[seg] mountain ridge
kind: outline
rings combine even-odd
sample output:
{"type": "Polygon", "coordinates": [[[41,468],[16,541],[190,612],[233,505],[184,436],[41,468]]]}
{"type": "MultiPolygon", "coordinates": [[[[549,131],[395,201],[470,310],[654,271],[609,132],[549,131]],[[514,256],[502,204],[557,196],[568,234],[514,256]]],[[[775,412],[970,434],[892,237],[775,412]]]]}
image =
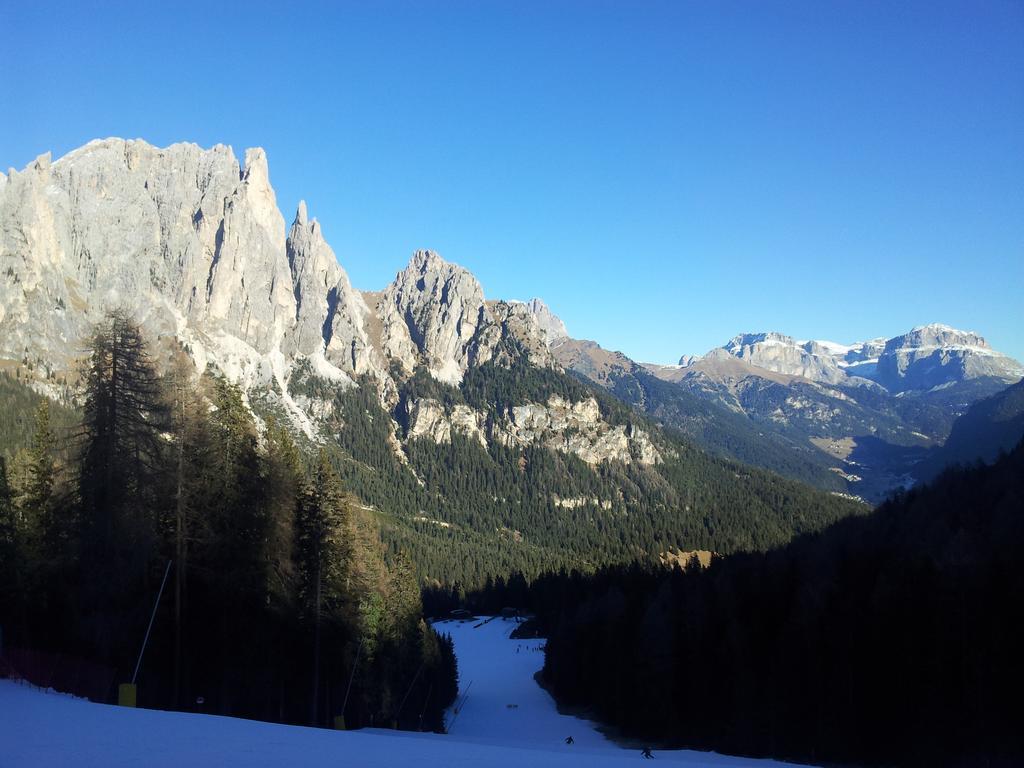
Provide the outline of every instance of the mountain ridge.
{"type": "Polygon", "coordinates": [[[876,499],[902,480],[920,452],[943,441],[955,416],[1024,369],[988,347],[982,336],[935,323],[898,336],[846,345],[825,341],[801,341],[777,332],[741,334],[701,357],[682,357],[680,366],[646,366],[571,338],[562,320],[539,299],[524,302],[489,299],[473,273],[430,250],[417,250],[391,283],[376,291],[356,290],[304,200],[287,227],[277,204],[265,151],[252,147],[238,160],[230,147],[179,143],[160,149],[140,140],[96,140],[53,161],[49,154],[3,177],[0,192],[0,355],[6,368],[31,369],[35,388],[59,395],[77,366],[76,346],[106,309],[127,303],[165,355],[175,344],[185,349],[199,373],[217,369],[317,441],[331,404],[297,392],[292,379],[316,376],[344,389],[370,384],[395,426],[389,441],[400,460],[410,434],[445,441],[457,432],[482,440],[520,441],[525,433],[592,458],[599,455],[622,461],[651,455],[643,428],[613,438],[617,428],[583,401],[552,405],[546,397],[494,414],[433,400],[400,402],[403,383],[421,369],[441,384],[459,387],[469,371],[494,361],[507,366],[520,358],[533,367],[571,370],[720,455],[767,467],[826,489],[876,499]],[[876,473],[880,449],[883,480],[870,492],[862,479],[876,473]],[[584,414],[590,441],[579,438],[580,422],[551,414],[584,414]],[[539,418],[557,426],[556,433],[525,427],[539,418]]]}
{"type": "MultiPolygon", "coordinates": [[[[994,350],[981,335],[973,331],[963,331],[941,323],[931,323],[917,326],[905,333],[846,344],[817,339],[802,340],[774,331],[737,334],[725,344],[701,357],[685,355],[680,358],[678,369],[688,368],[720,350],[765,370],[797,376],[821,383],[854,386],[876,384],[893,393],[930,389],[967,379],[990,378],[1010,383],[1024,377],[1024,365],[1010,357],[994,350]]],[[[669,376],[673,367],[650,364],[649,368],[669,376]]]]}
{"type": "Polygon", "coordinates": [[[187,143],[160,149],[142,141],[100,140],[51,163],[47,157],[5,178],[0,193],[0,301],[0,359],[16,380],[65,399],[73,399],[84,340],[113,307],[137,321],[158,363],[186,353],[197,377],[216,373],[235,385],[259,422],[287,422],[306,445],[323,447],[344,482],[380,524],[389,548],[410,552],[423,578],[475,583],[490,575],[654,557],[672,549],[762,549],[846,515],[861,513],[864,507],[753,467],[712,456],[606,392],[565,372],[552,351],[568,331],[541,301],[521,302],[487,298],[475,275],[430,250],[418,250],[380,291],[355,290],[307,204],[300,203],[286,232],[263,150],[246,150],[244,163],[222,144],[208,151],[187,143]]]}

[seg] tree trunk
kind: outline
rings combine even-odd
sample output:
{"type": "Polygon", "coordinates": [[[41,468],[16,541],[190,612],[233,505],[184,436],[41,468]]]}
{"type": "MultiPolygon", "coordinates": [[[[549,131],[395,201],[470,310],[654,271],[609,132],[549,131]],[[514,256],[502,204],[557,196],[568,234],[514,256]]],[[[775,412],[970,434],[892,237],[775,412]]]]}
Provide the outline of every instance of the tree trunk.
{"type": "Polygon", "coordinates": [[[184,515],[183,479],[184,473],[184,435],[185,431],[184,408],[184,395],[182,383],[178,381],[179,431],[176,486],[175,577],[174,616],[174,667],[173,708],[180,709],[181,669],[181,645],[182,585],[184,565],[184,530],[185,526],[184,515]]]}
{"type": "Polygon", "coordinates": [[[315,599],[313,670],[310,710],[310,725],[319,726],[318,708],[319,700],[320,658],[321,601],[322,589],[321,583],[322,579],[322,555],[318,541],[315,599]]]}

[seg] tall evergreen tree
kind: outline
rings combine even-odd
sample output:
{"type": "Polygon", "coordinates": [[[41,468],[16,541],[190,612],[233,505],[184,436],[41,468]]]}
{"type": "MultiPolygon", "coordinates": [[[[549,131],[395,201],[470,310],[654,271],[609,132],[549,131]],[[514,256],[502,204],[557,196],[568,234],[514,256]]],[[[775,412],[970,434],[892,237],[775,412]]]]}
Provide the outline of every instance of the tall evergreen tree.
{"type": "Polygon", "coordinates": [[[116,310],[98,326],[90,343],[77,486],[80,510],[79,525],[84,613],[88,637],[102,656],[112,660],[117,647],[126,641],[126,631],[146,615],[144,596],[157,552],[159,508],[163,502],[163,446],[160,434],[167,428],[159,381],[139,329],[126,313],[116,310]]]}
{"type": "Polygon", "coordinates": [[[337,475],[330,462],[326,451],[321,450],[310,482],[304,495],[298,519],[298,540],[299,598],[303,617],[311,624],[313,635],[312,686],[310,704],[310,724],[317,725],[320,720],[320,687],[322,632],[325,617],[333,628],[343,628],[351,614],[350,586],[351,564],[351,514],[337,475]]]}
{"type": "Polygon", "coordinates": [[[18,542],[14,503],[9,485],[6,459],[0,454],[0,632],[7,628],[4,621],[11,622],[17,610],[21,590],[18,581],[21,568],[21,560],[18,542]]]}
{"type": "Polygon", "coordinates": [[[267,532],[265,544],[265,557],[267,564],[267,590],[271,608],[285,615],[294,609],[294,601],[298,588],[294,557],[297,519],[305,478],[302,455],[286,429],[271,417],[267,422],[265,435],[264,470],[265,503],[267,507],[267,532]]]}
{"type": "Polygon", "coordinates": [[[185,354],[179,351],[172,361],[170,371],[165,380],[165,397],[168,401],[172,440],[173,506],[163,524],[167,553],[174,560],[173,578],[173,687],[172,702],[180,704],[182,683],[185,672],[182,654],[183,628],[186,621],[187,579],[190,569],[190,557],[192,545],[196,538],[200,515],[205,507],[204,473],[210,462],[210,442],[206,405],[196,379],[194,366],[185,354]]]}
{"type": "Polygon", "coordinates": [[[31,446],[28,453],[27,481],[22,500],[23,513],[37,522],[41,537],[48,544],[55,544],[51,537],[58,535],[51,517],[53,510],[53,494],[56,468],[54,458],[55,439],[51,427],[49,401],[45,399],[40,402],[35,414],[35,429],[31,446]]]}

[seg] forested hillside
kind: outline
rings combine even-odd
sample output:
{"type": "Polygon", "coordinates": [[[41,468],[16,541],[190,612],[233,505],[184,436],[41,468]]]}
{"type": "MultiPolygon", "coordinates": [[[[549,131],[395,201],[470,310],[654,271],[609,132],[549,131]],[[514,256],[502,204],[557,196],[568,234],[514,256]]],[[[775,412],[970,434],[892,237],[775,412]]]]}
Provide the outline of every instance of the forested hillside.
{"type": "MultiPolygon", "coordinates": [[[[544,677],[561,703],[583,708],[629,735],[673,745],[812,762],[888,765],[1017,765],[1024,757],[1018,701],[1023,684],[1024,580],[1019,564],[1024,547],[1024,443],[992,466],[948,471],[930,485],[891,499],[871,515],[842,520],[819,534],[802,536],[781,549],[715,559],[709,568],[610,568],[593,575],[548,575],[527,586],[520,578],[496,583],[470,599],[483,606],[531,605],[549,636],[544,677]]],[[[432,593],[430,607],[443,607],[451,595],[432,593]]]]}
{"type": "MultiPolygon", "coordinates": [[[[35,428],[35,415],[39,406],[46,398],[31,389],[26,383],[6,372],[0,374],[0,453],[10,461],[14,460],[17,453],[30,445],[35,428]]],[[[50,399],[48,408],[52,427],[60,438],[66,438],[79,417],[72,408],[50,399]]]]}
{"type": "Polygon", "coordinates": [[[80,419],[72,432],[57,436],[46,399],[38,402],[30,444],[10,467],[0,463],[0,619],[6,647],[44,653],[100,678],[89,694],[110,701],[118,683],[131,681],[152,609],[167,578],[138,675],[140,705],[163,708],[201,707],[206,712],[325,726],[341,715],[350,727],[375,724],[442,729],[442,711],[456,695],[456,671],[450,643],[424,623],[415,568],[403,552],[386,553],[377,526],[346,493],[326,452],[303,454],[283,427],[270,420],[261,434],[240,390],[222,378],[206,376],[197,385],[187,362],[158,377],[138,328],[117,313],[101,324],[92,338],[80,419]]]}
{"type": "Polygon", "coordinates": [[[945,468],[956,463],[969,464],[977,461],[992,462],[1003,452],[1011,450],[1024,436],[1024,379],[991,397],[979,400],[954,422],[949,437],[941,447],[933,449],[915,469],[913,474],[920,480],[931,480],[945,468]]]}
{"type": "Polygon", "coordinates": [[[866,512],[867,507],[768,472],[707,455],[684,437],[671,435],[600,388],[558,371],[531,366],[519,356],[509,365],[490,363],[469,369],[461,389],[435,381],[422,371],[404,382],[395,414],[386,413],[368,382],[355,389],[342,389],[312,375],[292,380],[293,395],[318,398],[331,404],[324,429],[344,484],[378,513],[386,541],[411,553],[424,580],[481,586],[485,579],[520,571],[531,575],[561,567],[590,570],[602,564],[656,559],[672,550],[706,549],[721,552],[765,549],[785,543],[794,535],[819,529],[844,516],[866,512]],[[405,444],[406,464],[393,448],[392,414],[402,428],[407,403],[427,396],[447,405],[465,404],[497,417],[519,403],[545,402],[553,395],[577,402],[594,397],[607,424],[642,428],[653,436],[664,460],[652,465],[611,461],[589,465],[573,454],[535,445],[512,447],[453,434],[447,443],[414,437],[405,444]]]}

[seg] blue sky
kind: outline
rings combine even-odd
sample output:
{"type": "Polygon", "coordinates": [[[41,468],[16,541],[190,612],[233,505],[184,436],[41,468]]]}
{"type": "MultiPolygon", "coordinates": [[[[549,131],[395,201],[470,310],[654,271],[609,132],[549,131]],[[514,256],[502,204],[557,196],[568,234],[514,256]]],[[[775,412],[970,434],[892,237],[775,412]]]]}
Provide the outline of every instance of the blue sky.
{"type": "Polygon", "coordinates": [[[428,247],[475,272],[490,298],[544,298],[577,335],[642,360],[673,362],[681,353],[701,353],[741,331],[767,330],[844,341],[894,334],[933,321],[980,331],[998,348],[1024,360],[1024,2],[909,2],[532,2],[200,3],[28,3],[0,0],[3,52],[0,61],[0,166],[22,167],[47,149],[56,157],[97,136],[139,137],[161,146],[178,141],[266,147],[274,187],[287,222],[303,197],[357,287],[379,290],[402,268],[415,248],[428,247]]]}

